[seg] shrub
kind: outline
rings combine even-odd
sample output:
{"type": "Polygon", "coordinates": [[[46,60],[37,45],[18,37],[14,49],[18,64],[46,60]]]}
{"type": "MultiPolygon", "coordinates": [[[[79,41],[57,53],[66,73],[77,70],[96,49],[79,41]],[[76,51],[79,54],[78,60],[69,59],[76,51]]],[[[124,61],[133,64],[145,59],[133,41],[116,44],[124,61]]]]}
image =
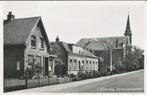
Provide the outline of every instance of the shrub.
{"type": "Polygon", "coordinates": [[[79,80],[77,76],[76,75],[72,73],[72,74],[67,75],[73,80],[71,81],[78,81],[79,80]]]}
{"type": "Polygon", "coordinates": [[[70,76],[68,77],[73,78],[77,76],[73,74],[73,73],[68,75],[70,76]]]}
{"type": "Polygon", "coordinates": [[[93,76],[92,72],[88,72],[87,74],[87,78],[92,78],[93,76]]]}
{"type": "Polygon", "coordinates": [[[108,75],[106,71],[101,71],[100,74],[100,76],[104,76],[108,75]]]}
{"type": "Polygon", "coordinates": [[[74,77],[73,79],[72,77],[72,81],[78,81],[79,80],[78,77],[74,77]]]}
{"type": "Polygon", "coordinates": [[[93,76],[94,78],[102,76],[100,75],[102,74],[98,71],[93,71],[93,76]]]}
{"type": "Polygon", "coordinates": [[[85,73],[81,72],[80,72],[77,74],[79,79],[84,80],[82,79],[87,79],[87,75],[85,73]]]}

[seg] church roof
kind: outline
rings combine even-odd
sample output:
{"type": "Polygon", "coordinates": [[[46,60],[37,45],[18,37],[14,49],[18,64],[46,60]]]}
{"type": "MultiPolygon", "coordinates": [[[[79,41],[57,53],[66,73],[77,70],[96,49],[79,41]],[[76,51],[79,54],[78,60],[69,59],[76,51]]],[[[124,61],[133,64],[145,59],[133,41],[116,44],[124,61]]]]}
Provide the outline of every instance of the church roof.
{"type": "Polygon", "coordinates": [[[86,49],[100,50],[104,50],[108,49],[108,48],[111,42],[112,47],[115,47],[116,43],[117,42],[119,46],[123,44],[124,42],[124,37],[123,36],[121,37],[111,37],[97,38],[84,38],[78,41],[77,44],[77,45],[82,47],[86,49]]]}
{"type": "Polygon", "coordinates": [[[89,42],[89,44],[85,45],[86,50],[87,49],[98,50],[107,50],[107,44],[105,42],[101,41],[91,41],[93,42],[89,42]]]}

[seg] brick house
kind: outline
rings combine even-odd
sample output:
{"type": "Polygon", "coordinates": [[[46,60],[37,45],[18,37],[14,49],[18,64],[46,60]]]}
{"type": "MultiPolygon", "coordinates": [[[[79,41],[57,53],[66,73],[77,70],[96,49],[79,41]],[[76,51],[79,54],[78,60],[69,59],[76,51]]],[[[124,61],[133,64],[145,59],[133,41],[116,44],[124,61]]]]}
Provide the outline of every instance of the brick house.
{"type": "Polygon", "coordinates": [[[132,34],[131,30],[130,25],[129,15],[128,14],[126,29],[124,35],[125,36],[116,37],[112,37],[96,38],[84,38],[78,41],[76,44],[77,45],[84,48],[85,49],[89,51],[95,55],[100,58],[100,62],[98,63],[103,63],[98,65],[100,65],[99,68],[100,70],[105,71],[103,70],[109,71],[114,70],[118,68],[118,64],[120,66],[122,66],[123,58],[124,60],[125,50],[126,46],[131,45],[132,45],[132,34]],[[102,64],[104,64],[104,67],[102,67],[102,64]]]}
{"type": "MultiPolygon", "coordinates": [[[[51,42],[51,45],[56,55],[57,55],[59,60],[60,60],[60,64],[66,65],[63,67],[65,67],[64,70],[63,75],[66,74],[73,74],[77,75],[78,72],[83,72],[98,71],[98,58],[93,54],[89,52],[89,51],[82,48],[76,45],[72,44],[68,44],[64,42],[58,40],[60,39],[57,36],[56,42],[51,42]]],[[[61,72],[63,71],[62,69],[61,72]]]]}
{"type": "Polygon", "coordinates": [[[16,19],[15,20],[15,16],[10,12],[9,13],[7,16],[7,20],[4,20],[4,77],[7,78],[17,78],[21,76],[24,76],[24,73],[27,68],[31,69],[35,67],[36,66],[40,67],[40,75],[43,76],[47,76],[49,71],[49,66],[52,65],[52,61],[50,61],[50,58],[53,56],[50,56],[49,51],[50,47],[51,49],[49,42],[45,29],[42,22],[41,17],[20,18],[16,19]]]}

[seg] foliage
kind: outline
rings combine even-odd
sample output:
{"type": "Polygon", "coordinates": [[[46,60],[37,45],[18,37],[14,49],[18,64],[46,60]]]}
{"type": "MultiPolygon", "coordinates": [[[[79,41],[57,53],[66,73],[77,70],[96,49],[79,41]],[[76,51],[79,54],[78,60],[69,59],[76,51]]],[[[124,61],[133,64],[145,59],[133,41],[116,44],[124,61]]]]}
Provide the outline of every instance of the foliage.
{"type": "Polygon", "coordinates": [[[73,74],[69,74],[69,77],[72,78],[76,77],[76,75],[72,73],[73,74]]]}
{"type": "Polygon", "coordinates": [[[67,72],[66,68],[67,70],[67,66],[63,64],[59,64],[55,66],[55,73],[58,77],[62,77],[66,76],[66,70],[67,72]]]}
{"type": "Polygon", "coordinates": [[[73,81],[78,81],[79,80],[77,75],[76,75],[72,73],[68,75],[72,80],[73,81]]]}
{"type": "Polygon", "coordinates": [[[41,67],[39,63],[36,64],[28,64],[28,66],[26,71],[27,75],[27,78],[31,79],[30,78],[36,79],[34,78],[40,78],[42,71],[43,67],[42,69],[42,65],[41,67]]]}
{"type": "Polygon", "coordinates": [[[80,80],[87,79],[87,74],[82,72],[79,72],[77,75],[80,80]]]}
{"type": "Polygon", "coordinates": [[[79,72],[77,76],[78,76],[78,78],[82,80],[85,79],[94,78],[102,76],[103,73],[102,73],[98,71],[91,71],[86,73],[82,72],[79,72]]]}
{"type": "Polygon", "coordinates": [[[41,77],[41,75],[43,67],[39,65],[41,64],[38,63],[34,65],[34,76],[31,78],[36,79],[37,79],[41,77]]]}
{"type": "Polygon", "coordinates": [[[92,72],[93,74],[93,78],[99,77],[103,75],[98,71],[94,71],[92,72]]]}
{"type": "Polygon", "coordinates": [[[129,46],[127,46],[126,49],[126,53],[124,62],[126,71],[130,71],[135,70],[142,68],[143,68],[144,64],[143,51],[144,53],[144,51],[134,46],[135,47],[129,46]]]}

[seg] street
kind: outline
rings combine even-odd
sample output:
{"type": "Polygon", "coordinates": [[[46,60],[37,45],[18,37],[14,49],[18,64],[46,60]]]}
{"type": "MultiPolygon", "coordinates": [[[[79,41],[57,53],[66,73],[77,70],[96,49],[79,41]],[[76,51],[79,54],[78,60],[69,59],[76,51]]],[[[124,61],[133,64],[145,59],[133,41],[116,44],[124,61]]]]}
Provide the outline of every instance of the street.
{"type": "Polygon", "coordinates": [[[91,79],[80,81],[73,82],[62,84],[55,85],[42,87],[35,88],[23,90],[17,91],[16,92],[24,93],[25,92],[38,92],[55,93],[106,93],[110,92],[114,93],[119,92],[144,92],[144,70],[138,70],[140,71],[135,71],[127,73],[122,74],[118,74],[110,76],[103,77],[99,78],[91,79]]]}

